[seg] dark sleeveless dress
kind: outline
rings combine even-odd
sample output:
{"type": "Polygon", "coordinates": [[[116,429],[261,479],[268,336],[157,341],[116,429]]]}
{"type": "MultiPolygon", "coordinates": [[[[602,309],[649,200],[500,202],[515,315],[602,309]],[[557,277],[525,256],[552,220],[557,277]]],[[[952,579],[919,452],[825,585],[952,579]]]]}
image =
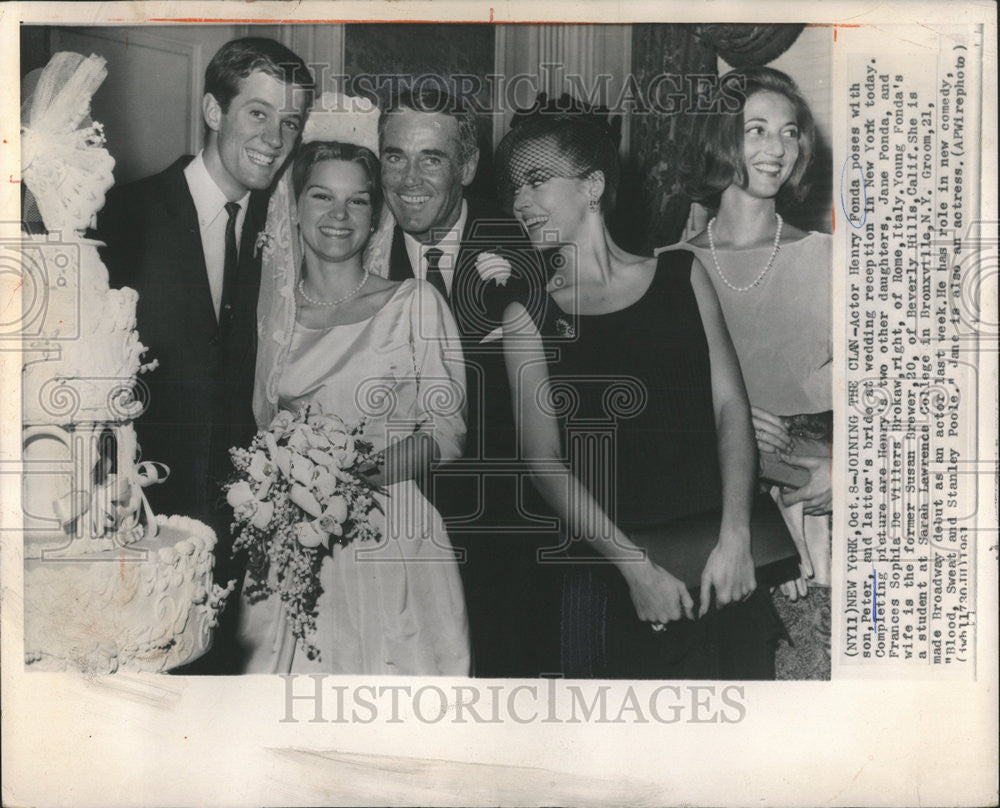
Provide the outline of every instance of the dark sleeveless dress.
{"type": "MultiPolygon", "coordinates": [[[[691,253],[664,253],[647,293],[625,309],[602,315],[573,315],[562,311],[551,298],[538,320],[547,354],[553,390],[551,406],[561,423],[564,455],[574,473],[624,532],[718,507],[723,499],[712,395],[709,349],[691,281],[691,253]]],[[[782,630],[767,592],[758,591],[747,601],[710,612],[704,619],[669,624],[667,631],[656,633],[638,619],[625,581],[616,568],[583,542],[573,542],[548,558],[563,561],[560,613],[561,673],[572,678],[675,678],[774,679],[774,645],[782,630]]]]}

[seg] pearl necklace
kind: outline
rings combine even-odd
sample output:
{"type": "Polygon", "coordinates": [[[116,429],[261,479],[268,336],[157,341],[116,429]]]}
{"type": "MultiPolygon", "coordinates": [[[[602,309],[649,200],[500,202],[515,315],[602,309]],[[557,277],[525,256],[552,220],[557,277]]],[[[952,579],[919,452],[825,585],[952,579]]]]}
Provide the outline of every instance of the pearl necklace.
{"type": "Polygon", "coordinates": [[[365,284],[370,274],[369,269],[364,269],[363,276],[359,284],[349,293],[333,301],[327,301],[314,298],[306,293],[304,287],[304,278],[300,278],[297,288],[301,297],[308,302],[314,305],[322,307],[334,307],[343,303],[357,295],[365,284]]]}
{"type": "Polygon", "coordinates": [[[719,263],[713,236],[713,226],[716,220],[714,216],[708,223],[707,232],[710,249],[717,273],[727,287],[736,292],[745,292],[758,286],[772,267],[775,258],[780,250],[780,242],[783,224],[782,217],[775,211],[775,216],[777,223],[772,252],[765,266],[758,276],[748,286],[740,287],[733,284],[724,274],[719,263]]]}

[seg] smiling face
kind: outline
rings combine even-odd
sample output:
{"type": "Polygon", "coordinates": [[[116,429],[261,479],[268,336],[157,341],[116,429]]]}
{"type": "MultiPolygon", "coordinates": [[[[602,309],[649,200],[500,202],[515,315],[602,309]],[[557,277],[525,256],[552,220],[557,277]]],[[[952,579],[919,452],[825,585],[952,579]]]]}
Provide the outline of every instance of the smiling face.
{"type": "MultiPolygon", "coordinates": [[[[547,232],[556,232],[558,242],[574,242],[581,226],[590,211],[590,199],[600,196],[601,188],[595,187],[595,177],[574,177],[560,176],[554,172],[553,164],[559,165],[558,153],[550,139],[541,138],[522,142],[511,157],[510,163],[517,166],[516,177],[512,177],[513,209],[514,216],[523,223],[532,241],[539,246],[554,246],[552,240],[544,238],[547,232]]],[[[563,169],[569,174],[569,165],[562,165],[563,169]]]]}
{"type": "Polygon", "coordinates": [[[381,179],[386,201],[402,229],[424,243],[436,243],[456,223],[461,213],[463,190],[474,179],[478,157],[478,152],[462,160],[458,123],[454,117],[441,112],[425,112],[405,108],[389,113],[381,136],[381,179]]]}
{"type": "Polygon", "coordinates": [[[298,140],[309,96],[306,90],[288,85],[258,70],[242,80],[240,90],[224,112],[212,94],[206,94],[203,100],[203,114],[210,133],[204,155],[207,170],[231,202],[241,198],[249,191],[268,188],[298,140]]]}
{"type": "Polygon", "coordinates": [[[555,232],[559,242],[574,242],[589,208],[589,198],[585,180],[560,177],[551,177],[547,179],[529,181],[515,193],[513,209],[514,216],[523,223],[532,242],[539,246],[555,246],[550,237],[546,239],[545,234],[555,232]]]}
{"type": "Polygon", "coordinates": [[[312,166],[298,200],[300,228],[307,253],[327,262],[339,263],[360,255],[370,236],[373,218],[371,180],[364,167],[355,162],[340,160],[325,160],[312,166]]]}
{"type": "Polygon", "coordinates": [[[751,195],[760,198],[773,198],[792,174],[799,156],[799,128],[794,107],[791,101],[783,95],[769,91],[759,91],[748,97],[744,110],[743,151],[747,181],[745,191],[751,195]]]}

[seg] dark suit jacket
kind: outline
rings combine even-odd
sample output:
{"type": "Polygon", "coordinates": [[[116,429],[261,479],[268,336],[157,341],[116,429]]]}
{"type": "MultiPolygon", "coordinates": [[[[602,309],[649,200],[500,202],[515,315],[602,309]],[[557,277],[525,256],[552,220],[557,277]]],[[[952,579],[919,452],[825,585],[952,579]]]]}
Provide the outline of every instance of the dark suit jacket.
{"type": "Polygon", "coordinates": [[[140,339],[148,348],[145,361],[158,360],[158,368],[140,377],[140,386],[146,388],[148,407],[135,423],[143,458],[167,463],[171,471],[168,481],[145,490],[157,513],[186,515],[210,523],[220,537],[217,563],[225,564],[228,558],[228,524],[231,519],[219,485],[231,471],[227,448],[247,444],[256,431],[251,406],[256,348],[256,313],[260,276],[260,256],[254,256],[256,238],[266,219],[267,193],[252,193],[242,231],[237,297],[229,323],[219,327],[211,299],[196,210],[182,170],[192,158],[182,157],[161,173],[112,190],[99,219],[97,237],[107,244],[101,251],[113,287],[127,286],[138,290],[137,327],[140,339]]]}
{"type": "MultiPolygon", "coordinates": [[[[544,282],[541,278],[541,263],[520,223],[497,212],[482,200],[467,197],[468,214],[461,240],[448,302],[456,319],[464,345],[475,345],[496,327],[501,325],[504,308],[512,299],[523,299],[525,291],[544,282]],[[511,263],[513,272],[511,279],[503,286],[482,279],[476,269],[476,259],[483,252],[499,253],[511,263]]],[[[390,280],[400,280],[415,276],[406,249],[402,229],[396,226],[390,260],[390,280]]]]}
{"type": "MultiPolygon", "coordinates": [[[[502,339],[482,344],[481,339],[502,324],[504,309],[513,299],[525,304],[531,314],[534,304],[545,305],[545,273],[541,259],[517,221],[494,214],[485,204],[471,198],[448,301],[461,333],[467,380],[467,439],[463,459],[440,467],[431,477],[431,498],[445,520],[451,543],[464,554],[461,568],[469,617],[476,676],[536,677],[539,672],[556,669],[547,659],[558,646],[557,635],[547,618],[558,613],[547,600],[560,590],[537,563],[537,548],[558,543],[552,535],[539,533],[539,523],[529,523],[520,504],[533,513],[544,513],[533,496],[526,469],[519,463],[511,393],[504,360],[502,339]],[[513,275],[503,287],[479,277],[475,259],[483,252],[496,252],[510,262],[513,275]]],[[[401,230],[397,227],[391,253],[390,278],[400,280],[413,275],[401,230]]]]}
{"type": "MultiPolygon", "coordinates": [[[[504,310],[509,302],[544,298],[536,292],[544,287],[542,263],[520,224],[515,220],[497,213],[481,200],[467,197],[468,214],[460,245],[448,302],[455,317],[462,340],[467,380],[467,433],[464,466],[472,469],[471,463],[477,463],[480,473],[488,468],[489,460],[509,464],[517,455],[511,395],[503,358],[502,339],[481,344],[481,339],[502,324],[504,310]],[[511,263],[512,275],[505,285],[481,278],[476,268],[476,259],[483,251],[499,254],[511,263]]],[[[449,517],[449,533],[461,532],[454,520],[465,521],[480,506],[486,507],[477,520],[481,526],[491,522],[510,524],[514,519],[516,493],[509,489],[499,490],[496,479],[487,481],[485,488],[492,495],[483,503],[474,489],[471,475],[466,479],[438,477],[435,484],[435,503],[444,516],[449,517]]],[[[396,226],[390,260],[390,278],[398,281],[413,275],[401,228],[396,226]]]]}
{"type": "MultiPolygon", "coordinates": [[[[480,344],[483,338],[502,324],[504,309],[511,300],[523,301],[531,297],[529,290],[544,287],[540,260],[519,222],[494,211],[482,200],[467,198],[468,214],[457,256],[448,302],[457,323],[465,356],[468,398],[466,459],[513,458],[512,438],[513,420],[510,393],[503,361],[501,340],[480,344]],[[511,263],[512,275],[505,285],[481,278],[475,262],[484,251],[499,254],[511,263]]],[[[390,279],[399,280],[415,276],[406,249],[402,230],[397,225],[390,258],[390,279]]]]}

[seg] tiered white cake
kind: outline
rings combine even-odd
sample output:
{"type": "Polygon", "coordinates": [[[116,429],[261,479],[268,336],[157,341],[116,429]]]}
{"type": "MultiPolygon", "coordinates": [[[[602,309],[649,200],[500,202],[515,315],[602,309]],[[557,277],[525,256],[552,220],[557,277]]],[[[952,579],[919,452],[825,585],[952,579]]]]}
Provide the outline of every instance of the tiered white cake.
{"type": "Polygon", "coordinates": [[[23,254],[33,260],[35,272],[30,277],[32,284],[41,275],[45,285],[36,292],[45,298],[40,333],[24,341],[23,400],[25,424],[78,423],[132,420],[143,408],[133,393],[144,349],[135,330],[136,292],[128,288],[112,291],[108,286],[108,272],[98,256],[97,243],[79,238],[74,230],[62,230],[52,242],[48,236],[24,236],[23,254]]]}
{"type": "Polygon", "coordinates": [[[42,73],[30,111],[22,110],[22,175],[29,191],[35,198],[48,234],[23,237],[26,285],[22,297],[40,301],[36,322],[26,323],[23,347],[23,412],[25,548],[25,660],[30,670],[78,669],[101,674],[117,670],[164,671],[197,658],[210,647],[212,630],[227,591],[213,584],[215,534],[208,526],[182,516],[154,517],[141,489],[170,473],[160,463],[140,462],[133,422],[144,406],[136,393],[137,375],[154,368],[141,362],[145,350],[135,329],[136,291],[111,289],[95,243],[80,236],[104,203],[114,161],[106,151],[99,123],[80,127],[89,112],[89,99],[107,74],[101,57],[59,52],[42,73]]]}

